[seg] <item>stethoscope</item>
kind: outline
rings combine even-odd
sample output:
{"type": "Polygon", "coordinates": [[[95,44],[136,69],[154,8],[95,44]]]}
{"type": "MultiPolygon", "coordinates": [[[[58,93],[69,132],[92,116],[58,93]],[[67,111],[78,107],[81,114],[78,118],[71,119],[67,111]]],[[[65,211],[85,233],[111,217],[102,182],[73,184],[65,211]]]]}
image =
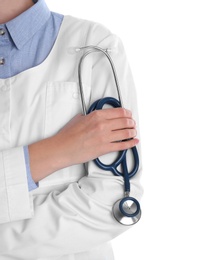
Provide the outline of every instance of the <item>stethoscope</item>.
{"type": "MultiPolygon", "coordinates": [[[[95,110],[102,109],[104,105],[110,105],[113,107],[123,107],[119,83],[115,67],[112,59],[107,50],[101,48],[97,46],[86,46],[75,49],[77,52],[81,50],[87,49],[80,59],[78,67],[78,72],[79,84],[82,106],[84,116],[91,112],[95,110]],[[83,61],[87,56],[94,52],[99,52],[104,54],[107,58],[111,66],[117,90],[119,100],[111,97],[106,97],[98,100],[92,104],[88,110],[87,110],[85,102],[84,91],[81,74],[83,61]]],[[[97,166],[102,169],[106,171],[111,171],[114,175],[118,176],[122,176],[124,179],[124,197],[115,202],[113,206],[113,215],[116,220],[120,223],[124,225],[132,225],[138,222],[141,216],[141,210],[139,202],[134,198],[130,196],[130,178],[134,176],[137,172],[139,167],[139,158],[136,146],[131,149],[133,155],[134,161],[134,167],[130,172],[128,171],[126,155],[128,150],[120,151],[118,158],[112,163],[108,165],[103,163],[97,157],[94,161],[97,166]],[[120,164],[122,167],[122,173],[117,169],[120,164]]]]}

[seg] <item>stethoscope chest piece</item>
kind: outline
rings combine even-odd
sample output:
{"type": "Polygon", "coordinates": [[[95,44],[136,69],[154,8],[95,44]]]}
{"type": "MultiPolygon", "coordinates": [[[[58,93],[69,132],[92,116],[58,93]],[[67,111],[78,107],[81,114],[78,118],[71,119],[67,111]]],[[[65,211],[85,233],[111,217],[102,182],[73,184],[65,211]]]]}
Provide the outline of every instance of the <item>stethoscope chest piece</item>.
{"type": "Polygon", "coordinates": [[[113,215],[114,217],[119,223],[127,226],[132,225],[136,223],[140,220],[141,216],[141,210],[139,202],[134,198],[132,197],[125,197],[115,202],[117,203],[115,203],[113,206],[113,215]]]}

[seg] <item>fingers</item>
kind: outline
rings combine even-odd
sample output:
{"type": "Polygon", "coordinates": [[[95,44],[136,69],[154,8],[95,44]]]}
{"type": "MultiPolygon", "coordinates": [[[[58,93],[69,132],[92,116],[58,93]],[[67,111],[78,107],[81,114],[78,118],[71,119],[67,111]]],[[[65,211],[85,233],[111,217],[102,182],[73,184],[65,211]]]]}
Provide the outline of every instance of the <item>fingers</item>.
{"type": "Polygon", "coordinates": [[[110,144],[108,148],[111,152],[115,152],[124,150],[132,148],[138,144],[139,143],[139,139],[135,138],[134,139],[130,139],[126,141],[120,142],[115,142],[110,144]]]}
{"type": "Polygon", "coordinates": [[[131,111],[128,110],[123,108],[109,108],[111,109],[96,110],[87,115],[88,121],[88,122],[93,121],[95,125],[97,130],[101,130],[105,129],[111,131],[120,129],[131,128],[135,128],[136,124],[134,120],[132,119],[132,115],[131,111]]]}
{"type": "Polygon", "coordinates": [[[124,129],[128,129],[135,128],[136,126],[136,125],[135,121],[131,118],[117,118],[115,119],[111,119],[111,120],[109,119],[108,121],[109,129],[113,131],[115,130],[124,129]]]}
{"type": "MultiPolygon", "coordinates": [[[[100,133],[101,137],[103,143],[107,143],[116,142],[123,140],[131,139],[135,137],[136,137],[137,132],[136,131],[136,124],[134,120],[132,119],[132,115],[131,111],[128,110],[123,108],[113,108],[111,109],[99,110],[91,112],[89,115],[94,122],[94,125],[93,132],[100,133]]],[[[90,122],[88,119],[88,123],[90,122]]]]}
{"type": "Polygon", "coordinates": [[[124,130],[114,131],[112,132],[109,138],[110,142],[116,142],[124,140],[132,139],[132,138],[136,137],[137,134],[136,129],[122,129],[124,130]]]}

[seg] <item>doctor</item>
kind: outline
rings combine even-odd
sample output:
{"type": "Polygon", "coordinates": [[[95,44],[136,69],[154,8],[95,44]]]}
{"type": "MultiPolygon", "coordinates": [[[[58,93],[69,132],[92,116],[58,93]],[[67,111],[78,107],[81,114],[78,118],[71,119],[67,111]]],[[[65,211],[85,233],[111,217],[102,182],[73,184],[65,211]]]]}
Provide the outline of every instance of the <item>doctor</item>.
{"type": "MultiPolygon", "coordinates": [[[[136,138],[137,132],[137,117],[136,96],[133,81],[121,41],[106,28],[96,23],[50,12],[43,0],[0,0],[0,138],[0,259],[43,260],[57,259],[62,260],[110,260],[114,259],[109,241],[128,229],[115,221],[112,215],[112,206],[116,200],[123,196],[123,179],[97,168],[91,160],[100,156],[104,160],[110,161],[115,152],[135,146],[140,141],[136,138]],[[119,76],[124,104],[127,109],[113,108],[93,112],[86,116],[82,116],[77,81],[77,67],[81,55],[72,52],[74,46],[96,45],[113,50],[112,54],[119,76]],[[116,142],[125,139],[130,139],[125,142],[116,142]]],[[[100,55],[93,55],[84,64],[83,73],[86,101],[89,105],[103,96],[117,96],[109,65],[100,55]]],[[[131,181],[133,197],[141,198],[142,191],[139,181],[141,166],[139,172],[131,181]]]]}

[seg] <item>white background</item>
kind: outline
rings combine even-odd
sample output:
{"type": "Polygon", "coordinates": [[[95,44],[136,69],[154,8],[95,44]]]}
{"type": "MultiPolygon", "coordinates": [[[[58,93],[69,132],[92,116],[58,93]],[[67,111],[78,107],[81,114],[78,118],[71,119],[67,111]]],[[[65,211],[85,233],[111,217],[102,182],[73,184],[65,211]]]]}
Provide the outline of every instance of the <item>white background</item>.
{"type": "Polygon", "coordinates": [[[139,224],[113,241],[116,260],[151,260],[158,259],[162,260],[209,259],[208,241],[209,237],[209,180],[208,176],[209,172],[209,76],[209,10],[208,1],[196,0],[177,0],[173,1],[165,0],[129,0],[107,0],[103,1],[95,0],[78,0],[74,1],[60,0],[47,0],[48,7],[54,11],[96,21],[103,24],[122,39],[131,65],[138,93],[140,124],[140,132],[142,149],[143,171],[142,184],[145,190],[142,202],[143,216],[139,224]]]}

